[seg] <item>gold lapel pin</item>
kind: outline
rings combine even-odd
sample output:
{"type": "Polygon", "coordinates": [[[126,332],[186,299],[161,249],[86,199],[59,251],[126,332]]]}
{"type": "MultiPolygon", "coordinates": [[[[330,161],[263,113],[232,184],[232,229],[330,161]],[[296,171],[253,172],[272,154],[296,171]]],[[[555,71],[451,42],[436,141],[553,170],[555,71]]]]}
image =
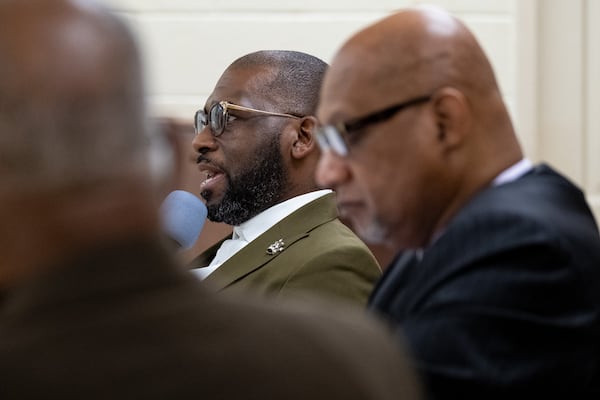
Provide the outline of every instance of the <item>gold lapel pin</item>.
{"type": "Polygon", "coordinates": [[[273,243],[267,248],[266,253],[269,255],[274,255],[277,253],[282,252],[285,248],[285,244],[283,240],[284,239],[280,239],[273,243]]]}

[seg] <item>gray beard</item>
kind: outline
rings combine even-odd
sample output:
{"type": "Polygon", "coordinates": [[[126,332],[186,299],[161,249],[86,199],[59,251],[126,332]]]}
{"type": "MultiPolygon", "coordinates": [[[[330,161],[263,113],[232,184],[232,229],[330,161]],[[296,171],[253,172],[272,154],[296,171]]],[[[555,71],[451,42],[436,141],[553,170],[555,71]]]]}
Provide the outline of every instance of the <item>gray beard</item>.
{"type": "MultiPolygon", "coordinates": [[[[288,181],[280,150],[279,139],[277,134],[272,141],[264,148],[260,155],[247,165],[245,171],[234,177],[226,174],[228,186],[222,200],[218,204],[208,205],[208,219],[214,222],[223,222],[227,224],[236,226],[250,219],[266,209],[278,203],[287,187],[288,181]]],[[[201,195],[206,199],[210,198],[210,193],[202,192],[201,195]]]]}

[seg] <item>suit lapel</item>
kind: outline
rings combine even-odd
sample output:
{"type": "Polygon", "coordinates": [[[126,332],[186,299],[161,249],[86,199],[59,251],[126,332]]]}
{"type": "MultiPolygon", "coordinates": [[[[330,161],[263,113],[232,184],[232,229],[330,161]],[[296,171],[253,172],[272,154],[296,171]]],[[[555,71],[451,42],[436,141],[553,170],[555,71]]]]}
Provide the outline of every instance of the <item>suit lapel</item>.
{"type": "Polygon", "coordinates": [[[205,267],[209,265],[213,258],[215,257],[218,250],[221,246],[224,241],[231,238],[231,234],[229,234],[220,240],[212,246],[193,259],[189,265],[189,269],[200,268],[205,267]]]}
{"type": "MultiPolygon", "coordinates": [[[[295,243],[310,235],[310,231],[323,224],[337,218],[337,211],[334,194],[330,193],[307,204],[277,223],[226,261],[205,279],[218,289],[222,289],[271,262],[282,254],[295,243]]],[[[213,257],[220,245],[220,242],[209,250],[214,248],[213,257]]],[[[204,259],[208,258],[209,262],[213,258],[207,254],[204,259]]],[[[200,259],[207,251],[196,259],[200,259]]]]}
{"type": "Polygon", "coordinates": [[[369,309],[384,310],[388,308],[390,301],[398,296],[398,287],[405,283],[415,266],[419,263],[415,251],[410,250],[400,253],[393,263],[387,269],[384,275],[380,279],[372,293],[369,300],[369,309]]]}

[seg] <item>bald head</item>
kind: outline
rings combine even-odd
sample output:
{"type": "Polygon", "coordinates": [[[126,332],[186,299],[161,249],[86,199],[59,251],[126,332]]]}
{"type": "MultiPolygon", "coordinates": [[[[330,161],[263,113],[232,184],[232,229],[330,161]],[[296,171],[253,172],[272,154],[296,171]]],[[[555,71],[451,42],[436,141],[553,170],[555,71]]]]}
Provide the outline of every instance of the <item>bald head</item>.
{"type": "Polygon", "coordinates": [[[438,8],[425,6],[404,10],[390,16],[359,32],[344,44],[332,63],[326,83],[327,87],[335,86],[336,92],[325,90],[324,95],[329,97],[323,98],[324,102],[342,98],[354,99],[361,95],[353,84],[348,84],[348,80],[362,86],[362,82],[368,82],[368,92],[379,95],[395,93],[409,97],[431,92],[443,86],[452,86],[475,96],[497,95],[498,88],[492,68],[482,49],[472,34],[460,21],[438,8]]]}
{"type": "Polygon", "coordinates": [[[4,181],[9,180],[20,186],[47,187],[85,183],[125,174],[133,170],[139,170],[145,144],[141,78],[138,54],[130,33],[119,21],[91,1],[41,0],[9,0],[0,2],[0,174],[4,181]]]}
{"type": "Polygon", "coordinates": [[[426,6],[406,9],[381,20],[357,33],[346,42],[335,56],[324,78],[317,115],[322,123],[338,127],[343,125],[347,128],[342,137],[346,144],[348,156],[344,158],[324,154],[317,170],[318,184],[336,188],[340,202],[357,203],[360,196],[366,197],[364,216],[354,210],[355,226],[361,227],[363,238],[386,242],[403,248],[424,246],[441,231],[453,215],[480,190],[490,184],[499,173],[523,157],[489,60],[473,35],[462,22],[437,7],[426,6]],[[361,126],[351,132],[349,127],[361,126]]]}

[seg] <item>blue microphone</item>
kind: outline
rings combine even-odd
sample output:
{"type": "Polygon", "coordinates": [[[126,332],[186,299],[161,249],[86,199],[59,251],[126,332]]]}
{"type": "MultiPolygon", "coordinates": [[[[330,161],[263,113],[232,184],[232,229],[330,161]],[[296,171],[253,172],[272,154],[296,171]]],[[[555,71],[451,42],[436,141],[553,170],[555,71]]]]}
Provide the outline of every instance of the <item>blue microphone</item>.
{"type": "Polygon", "coordinates": [[[197,197],[189,192],[181,190],[177,190],[172,192],[166,197],[161,206],[161,213],[163,228],[168,237],[173,240],[180,249],[186,249],[191,247],[196,241],[204,225],[207,215],[207,209],[204,203],[197,197]]]}

